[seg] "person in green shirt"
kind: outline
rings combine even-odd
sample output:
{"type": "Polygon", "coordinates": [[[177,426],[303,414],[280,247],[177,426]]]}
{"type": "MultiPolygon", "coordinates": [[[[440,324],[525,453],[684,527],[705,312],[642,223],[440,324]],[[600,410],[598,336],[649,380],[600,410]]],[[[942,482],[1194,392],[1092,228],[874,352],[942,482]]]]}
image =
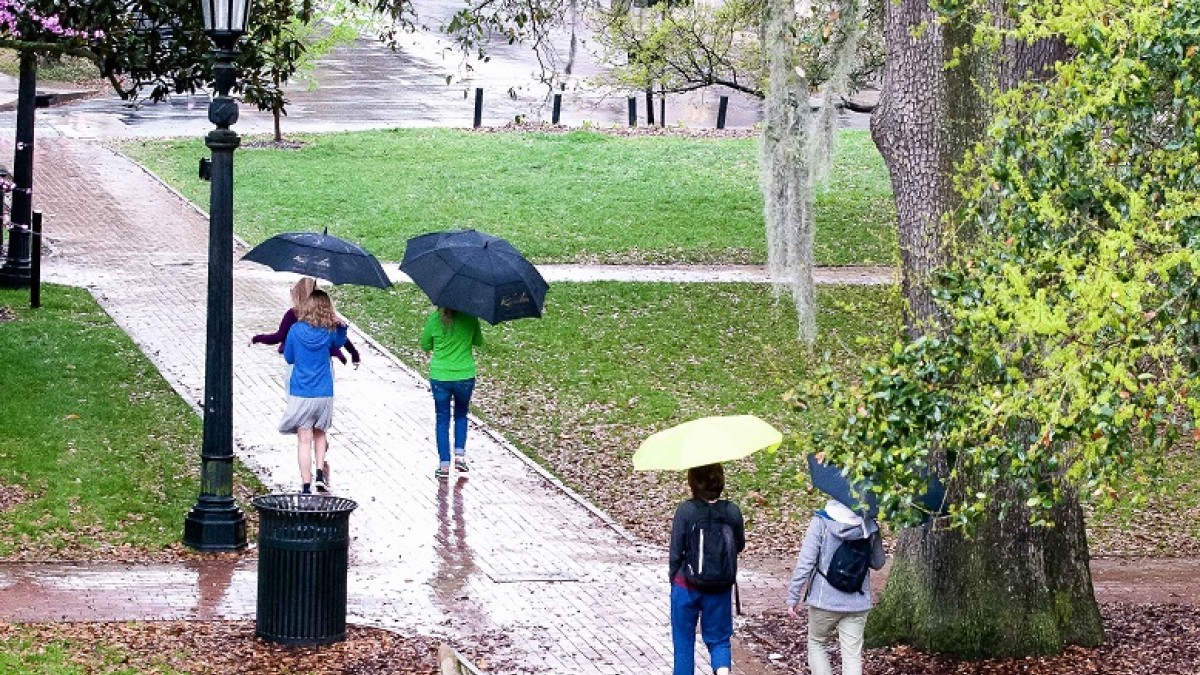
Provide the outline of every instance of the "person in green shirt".
{"type": "Polygon", "coordinates": [[[475,383],[476,369],[473,348],[484,343],[478,318],[440,306],[428,316],[420,340],[420,346],[426,351],[432,351],[429,376],[435,408],[435,435],[440,464],[434,475],[440,478],[449,478],[451,464],[450,441],[450,418],[453,411],[454,427],[454,467],[459,472],[467,472],[469,468],[465,458],[469,405],[475,383]]]}

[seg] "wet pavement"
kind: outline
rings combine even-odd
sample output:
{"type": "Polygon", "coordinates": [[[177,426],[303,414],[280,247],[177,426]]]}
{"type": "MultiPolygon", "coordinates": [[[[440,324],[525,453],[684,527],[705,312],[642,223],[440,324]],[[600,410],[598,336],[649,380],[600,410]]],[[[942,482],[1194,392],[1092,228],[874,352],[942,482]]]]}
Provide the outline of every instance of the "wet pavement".
{"type": "MultiPolygon", "coordinates": [[[[469,127],[473,124],[475,88],[484,89],[482,125],[499,127],[517,120],[549,123],[552,119],[552,91],[562,94],[561,124],[575,128],[588,124],[604,127],[628,125],[628,91],[609,88],[596,79],[605,69],[586,30],[581,34],[573,73],[555,90],[540,82],[538,62],[528,45],[491,44],[488,62],[465,61],[437,31],[402,35],[396,51],[370,39],[339,47],[316,62],[313,89],[300,80],[289,84],[287,114],[282,121],[283,134],[403,127],[469,127]]],[[[37,135],[82,138],[203,136],[212,128],[207,119],[208,94],[173,95],[158,103],[143,101],[133,104],[108,93],[88,99],[38,110],[35,126],[37,135]]],[[[715,128],[721,96],[728,96],[727,129],[748,129],[761,121],[761,100],[721,86],[666,97],[666,124],[699,129],[715,128]]],[[[273,117],[243,103],[235,130],[242,134],[272,134],[273,117]]],[[[435,26],[457,7],[434,0],[423,0],[417,8],[435,26]]],[[[17,85],[14,77],[0,75],[0,110],[12,107],[17,85]]],[[[868,115],[846,112],[838,120],[843,128],[867,129],[868,115]]],[[[0,113],[0,137],[10,137],[15,127],[15,112],[0,113]]],[[[645,93],[636,93],[638,125],[647,123],[645,93]]],[[[560,66],[565,63],[567,48],[561,35],[555,42],[560,66]]],[[[656,120],[662,123],[656,102],[656,120]]],[[[55,86],[42,81],[42,89],[55,86]]]]}
{"type": "MultiPolygon", "coordinates": [[[[468,479],[445,483],[434,478],[433,412],[427,382],[354,327],[350,333],[364,355],[361,369],[336,368],[338,400],[330,454],[334,492],[360,504],[351,517],[350,615],[355,622],[453,638],[464,644],[506,634],[504,661],[551,673],[664,672],[671,662],[664,550],[634,538],[475,419],[469,442],[472,470],[468,479]]],[[[46,137],[36,145],[36,207],[44,212],[49,253],[44,262],[44,280],[86,286],[183,398],[198,409],[203,386],[207,218],[130,161],[96,143],[46,137]]],[[[0,619],[83,618],[118,620],[138,618],[245,617],[251,612],[255,594],[254,571],[250,567],[0,565],[0,619]]],[[[284,404],[281,361],[273,349],[247,345],[249,335],[274,327],[288,302],[289,275],[263,273],[256,264],[237,262],[234,267],[234,428],[236,453],[275,492],[298,488],[294,441],[274,430],[284,404]]],[[[747,570],[743,577],[743,593],[765,597],[783,592],[779,578],[747,570]]],[[[736,672],[758,672],[750,656],[742,656],[736,672]]]]}
{"type": "MultiPolygon", "coordinates": [[[[403,127],[469,127],[473,124],[475,87],[484,89],[482,125],[501,126],[517,120],[549,123],[552,119],[551,90],[538,83],[525,49],[512,47],[493,56],[487,64],[473,64],[469,79],[446,83],[446,78],[461,70],[461,59],[425,35],[403,37],[400,51],[369,40],[338,48],[318,62],[314,90],[297,81],[288,88],[289,105],[282,121],[283,134],[403,127]]],[[[111,94],[38,110],[36,128],[38,135],[78,138],[203,136],[212,127],[207,118],[208,94],[173,95],[160,102],[142,101],[134,105],[111,94]]],[[[721,95],[730,97],[727,128],[751,128],[760,118],[760,100],[728,89],[712,88],[706,91],[668,96],[667,123],[699,128],[714,128],[721,95]]],[[[585,75],[579,75],[562,92],[561,124],[577,128],[585,124],[604,126],[627,126],[627,94],[592,84],[585,75]]],[[[273,130],[273,117],[243,103],[235,129],[241,134],[269,134],[273,130]]],[[[0,135],[7,136],[15,126],[15,114],[0,115],[0,135]]],[[[0,90],[16,91],[15,78],[0,75],[0,90]]],[[[643,94],[637,100],[639,124],[646,124],[643,94]]],[[[583,72],[597,72],[595,65],[583,72]]]]}

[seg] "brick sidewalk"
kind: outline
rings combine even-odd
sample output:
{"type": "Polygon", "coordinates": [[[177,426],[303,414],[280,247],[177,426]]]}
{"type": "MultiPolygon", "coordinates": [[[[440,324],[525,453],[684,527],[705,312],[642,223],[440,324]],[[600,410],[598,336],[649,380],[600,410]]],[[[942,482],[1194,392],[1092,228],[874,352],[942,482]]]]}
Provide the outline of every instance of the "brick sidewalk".
{"type": "MultiPolygon", "coordinates": [[[[469,446],[473,469],[469,481],[445,482],[434,479],[433,413],[427,382],[352,328],[351,337],[363,346],[363,365],[358,371],[336,364],[337,404],[330,456],[335,492],[359,502],[352,520],[350,611],[353,620],[417,633],[446,635],[467,643],[504,636],[505,659],[549,673],[666,673],[671,662],[664,550],[633,539],[474,420],[469,446]]],[[[35,208],[44,212],[49,253],[44,262],[46,281],[88,286],[108,313],[136,341],[180,395],[196,407],[202,398],[206,291],[207,218],[126,159],[96,144],[46,137],[37,143],[35,208]]],[[[234,267],[234,432],[238,455],[274,491],[292,491],[298,487],[294,442],[274,430],[284,404],[281,358],[269,347],[247,345],[250,334],[273,330],[286,306],[292,277],[239,261],[234,267]]],[[[77,614],[98,620],[197,615],[198,594],[209,593],[206,613],[242,617],[253,608],[253,571],[233,571],[215,583],[195,570],[172,574],[152,565],[136,570],[114,565],[87,568],[89,584],[63,582],[86,572],[69,566],[38,576],[0,567],[0,588],[44,583],[61,595],[65,586],[90,611],[77,614]],[[105,614],[88,592],[128,599],[105,614]],[[134,597],[157,597],[142,613],[134,597]]],[[[744,573],[743,597],[771,597],[777,581],[744,573]]],[[[737,672],[756,673],[763,667],[736,649],[737,672]]]]}

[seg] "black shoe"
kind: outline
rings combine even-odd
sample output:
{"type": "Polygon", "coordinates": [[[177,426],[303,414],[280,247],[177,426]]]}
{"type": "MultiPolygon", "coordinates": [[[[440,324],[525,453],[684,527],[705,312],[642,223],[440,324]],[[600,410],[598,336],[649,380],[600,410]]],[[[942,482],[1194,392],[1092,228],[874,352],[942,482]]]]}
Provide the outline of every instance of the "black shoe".
{"type": "Polygon", "coordinates": [[[312,494],[311,484],[307,483],[303,483],[301,491],[301,494],[312,494]]]}
{"type": "Polygon", "coordinates": [[[457,472],[464,473],[469,472],[469,467],[465,458],[466,457],[460,455],[455,458],[454,465],[457,472]]]}
{"type": "Polygon", "coordinates": [[[324,477],[324,473],[322,469],[317,469],[314,484],[318,492],[327,492],[326,484],[324,477]]]}

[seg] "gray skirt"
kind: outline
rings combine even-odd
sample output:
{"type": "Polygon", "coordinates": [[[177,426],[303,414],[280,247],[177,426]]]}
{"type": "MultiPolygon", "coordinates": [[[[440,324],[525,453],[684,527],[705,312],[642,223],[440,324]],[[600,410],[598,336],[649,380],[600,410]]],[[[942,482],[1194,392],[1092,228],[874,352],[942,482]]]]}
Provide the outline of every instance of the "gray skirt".
{"type": "Polygon", "coordinates": [[[289,396],[287,407],[279,427],[279,432],[287,434],[295,434],[300,429],[310,428],[320,430],[325,430],[331,427],[333,408],[333,397],[308,398],[293,396],[289,396]]]}

